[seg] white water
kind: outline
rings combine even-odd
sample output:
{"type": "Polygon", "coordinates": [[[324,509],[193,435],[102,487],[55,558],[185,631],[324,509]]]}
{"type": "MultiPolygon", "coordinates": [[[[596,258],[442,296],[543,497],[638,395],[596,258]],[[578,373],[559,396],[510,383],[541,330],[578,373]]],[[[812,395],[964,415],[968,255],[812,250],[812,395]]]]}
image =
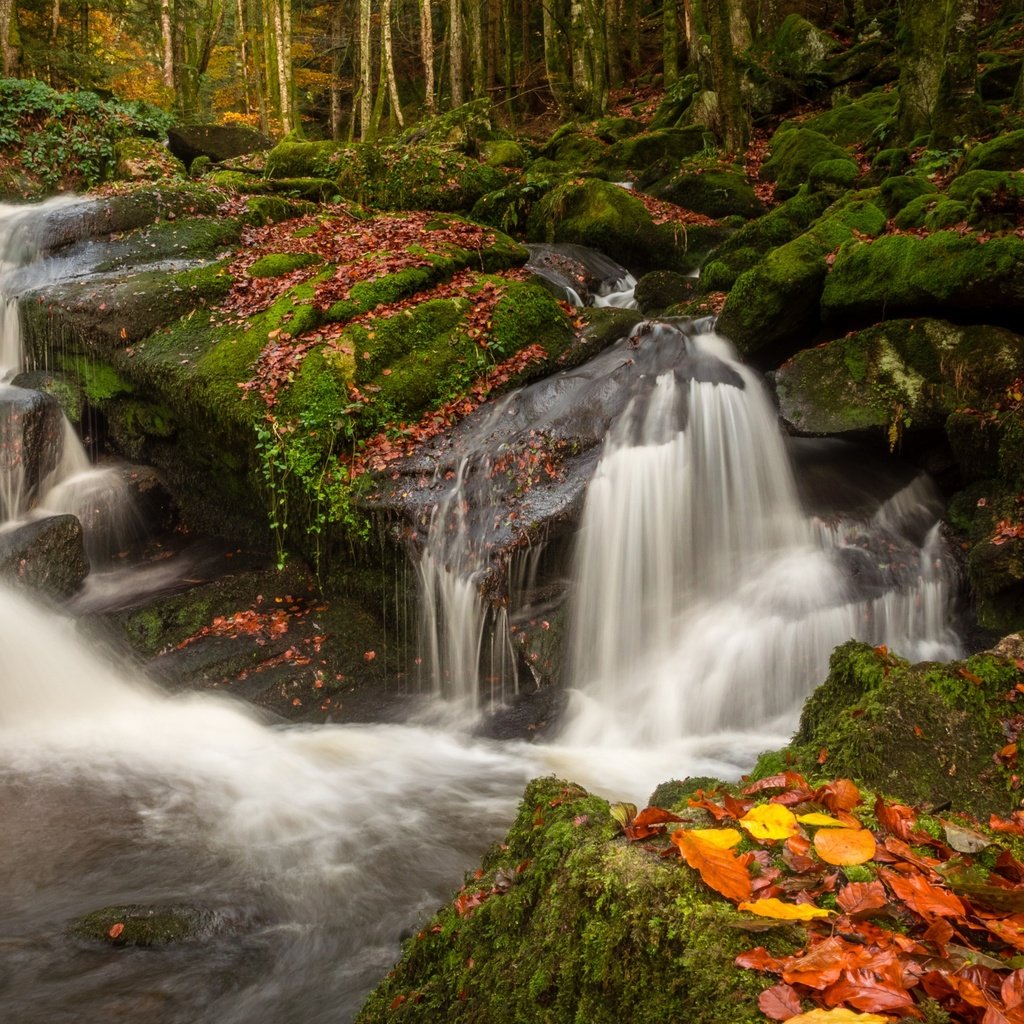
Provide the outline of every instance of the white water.
{"type": "MultiPolygon", "coordinates": [[[[938,529],[922,534],[920,587],[882,589],[874,597],[851,601],[830,554],[858,543],[859,531],[898,533],[924,502],[916,491],[895,496],[865,525],[814,523],[800,511],[786,455],[759,383],[712,337],[697,342],[703,354],[731,365],[745,386],[661,377],[645,406],[639,399],[613,433],[587,502],[577,583],[577,668],[580,691],[564,741],[548,747],[484,743],[449,727],[391,726],[288,728],[272,725],[248,708],[207,696],[166,696],[102,656],[63,618],[0,589],[0,1008],[16,1024],[98,1024],[127,1019],[148,1024],[312,1024],[350,1020],[363,995],[395,959],[399,937],[449,896],[489,842],[501,837],[527,778],[553,771],[617,798],[643,802],[657,782],[693,773],[735,778],[762,749],[785,742],[798,698],[822,675],[822,652],[856,630],[938,652],[956,643],[945,631],[938,529]],[[201,941],[158,952],[96,948],[68,938],[65,928],[76,916],[105,905],[128,902],[189,904],[211,910],[222,930],[201,941]]],[[[432,636],[433,690],[462,707],[481,708],[477,675],[508,659],[501,611],[494,651],[482,650],[490,615],[476,588],[484,552],[474,540],[461,473],[435,514],[421,573],[427,618],[446,624],[432,636]]],[[[69,443],[42,504],[81,508],[74,482],[91,471],[69,443]]]]}

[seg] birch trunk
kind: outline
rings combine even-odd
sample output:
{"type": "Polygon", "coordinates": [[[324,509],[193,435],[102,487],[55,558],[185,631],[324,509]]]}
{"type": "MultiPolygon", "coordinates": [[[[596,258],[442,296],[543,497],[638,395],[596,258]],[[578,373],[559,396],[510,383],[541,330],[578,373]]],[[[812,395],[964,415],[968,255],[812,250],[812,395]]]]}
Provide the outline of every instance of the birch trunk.
{"type": "Polygon", "coordinates": [[[394,68],[392,49],[392,37],[391,20],[392,0],[382,0],[381,9],[381,52],[382,70],[385,77],[391,106],[391,113],[399,127],[404,127],[404,120],[401,108],[394,68]]]}
{"type": "Polygon", "coordinates": [[[372,78],[371,29],[371,0],[359,0],[359,62],[360,138],[367,142],[372,134],[373,97],[372,78]]]}
{"type": "Polygon", "coordinates": [[[436,111],[436,107],[434,75],[434,50],[431,0],[419,0],[420,40],[420,51],[424,74],[425,109],[428,115],[433,115],[436,111]]]}
{"type": "Polygon", "coordinates": [[[463,76],[464,54],[464,32],[460,0],[449,0],[449,69],[452,108],[463,105],[464,100],[463,76]]]}

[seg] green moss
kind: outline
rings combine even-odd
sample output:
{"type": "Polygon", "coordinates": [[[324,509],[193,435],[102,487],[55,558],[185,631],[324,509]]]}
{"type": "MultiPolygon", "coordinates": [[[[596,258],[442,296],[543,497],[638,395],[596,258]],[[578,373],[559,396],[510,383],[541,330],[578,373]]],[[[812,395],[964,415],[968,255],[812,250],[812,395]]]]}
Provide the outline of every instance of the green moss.
{"type": "Polygon", "coordinates": [[[810,117],[803,125],[842,146],[865,143],[878,136],[882,128],[892,117],[896,108],[897,92],[880,90],[868,93],[856,99],[840,99],[829,111],[810,117]]]}
{"type": "Polygon", "coordinates": [[[813,774],[820,748],[827,747],[829,776],[853,776],[874,790],[897,793],[908,802],[936,807],[950,800],[954,808],[985,817],[991,812],[1005,813],[1015,802],[1006,771],[992,760],[1005,741],[1000,719],[1007,714],[1006,696],[1018,678],[1013,663],[982,654],[946,667],[929,663],[913,666],[889,652],[851,641],[833,651],[828,678],[808,699],[789,753],[796,765],[813,774]]]}
{"type": "Polygon", "coordinates": [[[270,278],[282,276],[295,270],[324,262],[319,256],[309,253],[278,253],[265,255],[253,263],[248,270],[249,276],[255,278],[270,278]]]}
{"type": "Polygon", "coordinates": [[[776,182],[778,196],[785,198],[794,195],[802,184],[806,182],[811,170],[817,163],[828,160],[848,160],[847,152],[821,134],[810,129],[785,123],[775,134],[771,142],[771,154],[762,167],[762,177],[776,182]]]}
{"type": "Polygon", "coordinates": [[[87,399],[94,404],[100,404],[116,396],[132,394],[133,386],[110,365],[89,360],[84,357],[65,357],[60,360],[62,370],[75,373],[81,382],[82,389],[87,399]]]}
{"type": "Polygon", "coordinates": [[[197,937],[213,925],[212,915],[187,907],[152,907],[141,905],[123,905],[103,908],[77,919],[71,926],[71,934],[80,939],[104,942],[110,945],[150,947],[182,942],[197,937]]]}
{"type": "Polygon", "coordinates": [[[519,143],[512,140],[501,140],[482,143],[481,154],[484,161],[488,166],[497,167],[519,168],[524,166],[528,158],[525,150],[519,143]]]}
{"type": "MultiPolygon", "coordinates": [[[[722,899],[706,890],[691,870],[619,840],[606,803],[569,784],[546,778],[531,783],[505,843],[484,858],[485,876],[466,882],[471,891],[491,889],[498,878],[512,880],[470,914],[459,918],[452,905],[442,909],[432,923],[407,943],[401,963],[372,995],[357,1019],[362,1024],[384,1020],[435,1021],[520,1022],[525,1020],[660,1023],[670,1019],[706,1024],[726,1019],[743,1024],[761,1019],[756,1000],[766,981],[753,972],[736,969],[731,961],[750,938],[731,924],[739,917],[722,899]]],[[[758,940],[779,953],[792,950],[798,929],[778,927],[761,934],[758,940]]]]}
{"type": "Polygon", "coordinates": [[[967,170],[1017,171],[1024,166],[1024,128],[1002,134],[988,142],[980,144],[969,150],[966,160],[967,170]]]}
{"type": "Polygon", "coordinates": [[[887,178],[881,183],[880,192],[887,214],[891,217],[895,216],[910,203],[915,200],[938,193],[936,187],[924,177],[919,175],[902,175],[887,178]]]}
{"type": "Polygon", "coordinates": [[[267,156],[266,167],[266,175],[270,178],[310,178],[333,179],[338,172],[342,161],[343,144],[328,141],[312,142],[285,140],[273,148],[267,156]]]}
{"type": "Polygon", "coordinates": [[[807,182],[809,189],[814,192],[824,192],[836,198],[844,192],[854,188],[860,173],[859,167],[854,161],[847,159],[822,160],[813,166],[808,175],[807,182]]]}
{"type": "Polygon", "coordinates": [[[764,212],[764,207],[741,171],[716,168],[693,168],[685,163],[677,173],[651,187],[652,194],[689,210],[716,218],[736,214],[753,219],[764,212]]]}
{"type": "Polygon", "coordinates": [[[552,361],[559,357],[573,339],[573,333],[565,314],[553,296],[541,286],[527,282],[509,282],[502,296],[496,304],[491,318],[493,335],[491,345],[494,356],[499,360],[507,358],[529,345],[536,343],[543,347],[552,361]]]}

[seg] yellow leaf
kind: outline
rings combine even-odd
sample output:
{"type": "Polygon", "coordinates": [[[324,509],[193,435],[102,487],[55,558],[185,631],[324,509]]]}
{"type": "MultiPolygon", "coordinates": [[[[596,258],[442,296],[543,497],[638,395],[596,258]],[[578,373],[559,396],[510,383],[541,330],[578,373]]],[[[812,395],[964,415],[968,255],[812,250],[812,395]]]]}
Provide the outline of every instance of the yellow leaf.
{"type": "Polygon", "coordinates": [[[743,902],[739,904],[739,909],[744,910],[759,916],[772,918],[780,920],[808,920],[829,916],[830,911],[807,904],[798,904],[786,903],[775,898],[768,898],[749,902],[743,902]]]}
{"type": "Polygon", "coordinates": [[[814,835],[814,847],[819,857],[828,864],[839,866],[859,865],[867,862],[875,856],[876,842],[871,832],[866,829],[841,828],[821,830],[814,835]]]}
{"type": "Polygon", "coordinates": [[[731,849],[740,843],[742,836],[738,830],[731,828],[721,829],[696,829],[690,830],[690,835],[701,839],[710,844],[723,849],[731,849]]]}
{"type": "Polygon", "coordinates": [[[797,819],[799,823],[816,826],[848,827],[848,825],[836,818],[822,813],[815,812],[797,816],[797,819]]]}
{"type": "Polygon", "coordinates": [[[839,1007],[827,1010],[818,1008],[806,1013],[788,1018],[786,1024],[888,1024],[891,1018],[869,1013],[861,1013],[844,1008],[839,1007]]]}
{"type": "Polygon", "coordinates": [[[786,839],[798,832],[797,819],[788,808],[776,803],[766,803],[751,808],[739,822],[754,838],[773,840],[786,839]]]}

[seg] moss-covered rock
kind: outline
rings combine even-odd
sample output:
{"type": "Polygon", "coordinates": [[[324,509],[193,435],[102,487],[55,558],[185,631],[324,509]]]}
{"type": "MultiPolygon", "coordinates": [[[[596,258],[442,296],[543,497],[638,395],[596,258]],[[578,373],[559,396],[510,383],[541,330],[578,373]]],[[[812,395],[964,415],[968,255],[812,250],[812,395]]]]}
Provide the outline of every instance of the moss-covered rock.
{"type": "Polygon", "coordinates": [[[855,99],[840,97],[831,109],[808,118],[803,124],[805,128],[815,131],[841,146],[849,146],[867,143],[880,132],[881,128],[894,114],[897,97],[896,92],[877,90],[855,99]]]}
{"type": "Polygon", "coordinates": [[[157,141],[137,138],[121,139],[115,146],[114,152],[115,160],[114,177],[119,180],[128,181],[154,181],[185,177],[185,165],[169,152],[166,146],[157,141]]]}
{"type": "Polygon", "coordinates": [[[885,228],[885,217],[874,194],[851,194],[831,206],[808,230],[789,243],[772,250],[751,269],[738,276],[718,320],[718,329],[727,336],[745,353],[773,347],[784,341],[799,342],[814,332],[819,322],[819,303],[828,273],[827,256],[857,233],[861,235],[879,235],[885,228]]]}
{"type": "Polygon", "coordinates": [[[696,289],[696,278],[668,271],[654,271],[645,275],[638,281],[634,291],[634,298],[641,312],[646,315],[662,313],[670,307],[686,302],[692,297],[696,289]]]}
{"type": "Polygon", "coordinates": [[[825,63],[838,47],[835,39],[798,14],[787,15],[775,34],[774,44],[771,48],[773,64],[778,71],[795,81],[803,82],[823,74],[825,63]]]}
{"type": "Polygon", "coordinates": [[[192,907],[180,905],[159,906],[131,904],[105,907],[76,919],[70,926],[70,933],[78,939],[105,943],[114,946],[158,947],[202,938],[216,930],[217,920],[213,913],[192,907]]]}
{"type": "Polygon", "coordinates": [[[782,417],[794,432],[812,434],[847,434],[869,432],[894,445],[906,430],[939,430],[959,407],[991,407],[1024,369],[1024,338],[1009,331],[991,327],[960,327],[939,320],[891,320],[797,354],[777,371],[775,378],[782,417]]]}
{"type": "MultiPolygon", "coordinates": [[[[486,156],[486,147],[488,143],[510,141],[510,135],[500,126],[497,109],[489,98],[478,98],[454,109],[422,120],[406,129],[399,140],[405,145],[422,145],[452,149],[476,156],[486,156]]],[[[493,166],[520,166],[516,164],[497,163],[493,166]]]]}
{"type": "Polygon", "coordinates": [[[534,208],[528,227],[528,237],[533,241],[576,243],[595,248],[633,270],[668,269],[686,273],[696,268],[708,250],[727,233],[722,229],[692,228],[680,233],[670,225],[656,225],[641,201],[619,186],[592,178],[564,182],[551,190],[534,208]]]}
{"type": "MultiPolygon", "coordinates": [[[[740,919],[734,910],[676,861],[668,861],[620,838],[606,802],[573,785],[550,778],[531,782],[506,841],[486,857],[483,875],[468,880],[462,893],[406,944],[402,961],[370,997],[357,1019],[360,1024],[392,1020],[469,1022],[519,1024],[524,1021],[659,1022],[678,1020],[696,1024],[760,1021],[756,998],[766,981],[733,965],[734,956],[750,945],[750,935],[729,925],[740,919]]],[[[757,941],[780,953],[794,948],[795,933],[784,925],[766,930],[757,941]]]]}
{"type": "Polygon", "coordinates": [[[809,190],[813,192],[821,192],[833,198],[837,198],[845,192],[854,188],[860,175],[860,169],[854,161],[849,159],[821,160],[811,168],[807,180],[809,190]]]}
{"type": "Polygon", "coordinates": [[[895,175],[882,180],[880,187],[880,194],[884,202],[887,214],[891,217],[895,216],[912,201],[923,196],[936,194],[938,190],[928,179],[920,175],[895,175]]]}
{"type": "Polygon", "coordinates": [[[799,187],[806,182],[812,168],[819,162],[848,159],[847,152],[820,133],[804,127],[787,123],[776,132],[771,141],[771,154],[762,167],[762,176],[767,180],[776,182],[777,192],[781,199],[795,194],[799,187]]]}
{"type": "Polygon", "coordinates": [[[312,253],[280,253],[265,255],[250,265],[247,272],[251,278],[269,278],[283,276],[293,271],[322,263],[322,258],[312,253]]]}
{"type": "Polygon", "coordinates": [[[764,211],[764,206],[754,193],[753,188],[740,170],[717,167],[703,167],[685,164],[675,173],[652,186],[650,190],[652,194],[689,210],[716,218],[738,215],[748,219],[760,216],[764,211]]]}
{"type": "Polygon", "coordinates": [[[1015,171],[1024,169],[1024,129],[1018,129],[998,136],[969,150],[966,160],[967,170],[1015,171]]]}
{"type": "Polygon", "coordinates": [[[924,237],[905,235],[885,236],[870,242],[855,240],[846,243],[840,250],[825,284],[821,305],[823,316],[828,320],[923,314],[961,313],[968,311],[1004,316],[1019,315],[1024,307],[1024,240],[1008,236],[986,240],[942,230],[924,237]]]}
{"type": "Polygon", "coordinates": [[[82,525],[74,515],[54,515],[28,522],[0,533],[0,577],[9,584],[26,587],[49,598],[66,598],[79,589],[89,570],[84,545],[82,525]]]}
{"type": "Polygon", "coordinates": [[[829,775],[853,777],[877,791],[897,794],[909,803],[933,807],[951,803],[953,808],[987,818],[991,812],[1006,813],[1017,804],[1009,773],[994,757],[1006,743],[1003,722],[1013,713],[1006,700],[1021,676],[1012,661],[978,654],[961,663],[912,665],[887,650],[852,641],[833,651],[828,677],[808,699],[788,754],[796,768],[815,773],[821,749],[826,748],[829,775]]]}
{"type": "Polygon", "coordinates": [[[497,140],[482,143],[480,153],[484,163],[492,167],[520,168],[524,166],[528,159],[528,154],[521,144],[513,140],[497,140]]]}

